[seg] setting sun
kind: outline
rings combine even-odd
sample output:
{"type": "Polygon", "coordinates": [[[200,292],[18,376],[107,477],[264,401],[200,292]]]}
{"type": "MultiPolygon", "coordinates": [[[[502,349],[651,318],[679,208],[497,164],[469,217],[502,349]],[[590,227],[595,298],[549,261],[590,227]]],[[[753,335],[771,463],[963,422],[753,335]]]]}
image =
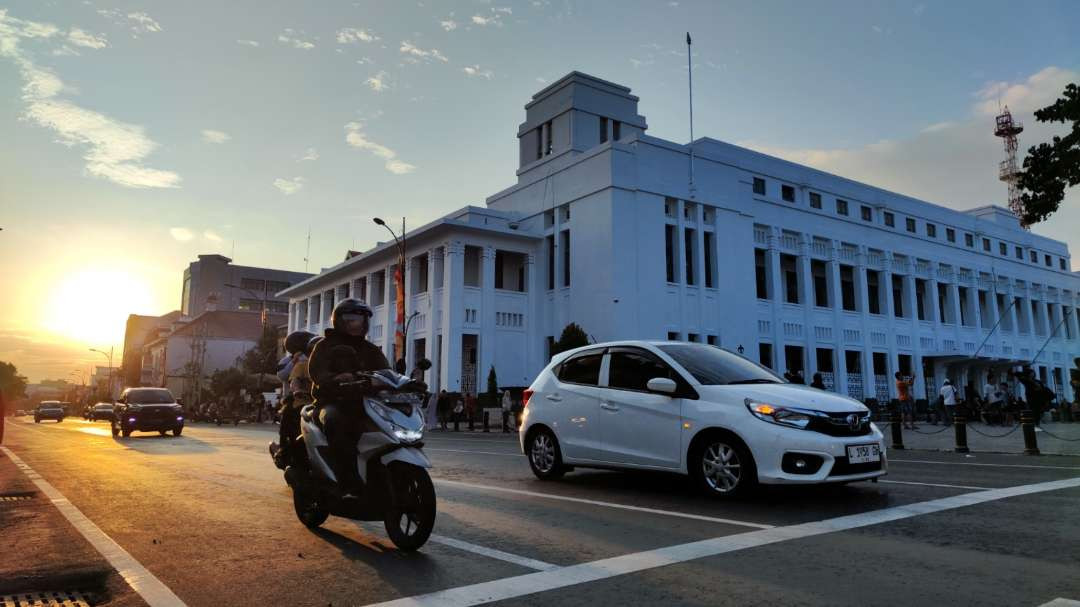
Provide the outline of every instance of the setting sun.
{"type": "Polygon", "coordinates": [[[71,340],[102,345],[116,343],[123,339],[125,323],[129,314],[137,310],[146,310],[152,307],[154,300],[151,290],[147,284],[133,275],[122,270],[106,269],[83,269],[63,277],[49,295],[43,323],[47,329],[71,340]]]}

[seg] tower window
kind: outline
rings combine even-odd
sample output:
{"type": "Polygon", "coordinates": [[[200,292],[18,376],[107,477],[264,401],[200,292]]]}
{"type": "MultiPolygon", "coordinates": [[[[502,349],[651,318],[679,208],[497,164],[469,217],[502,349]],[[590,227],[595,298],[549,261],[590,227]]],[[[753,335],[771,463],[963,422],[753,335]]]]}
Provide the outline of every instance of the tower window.
{"type": "Polygon", "coordinates": [[[599,139],[601,144],[607,142],[608,138],[607,127],[608,129],[608,119],[602,116],[599,120],[599,139]]]}
{"type": "Polygon", "coordinates": [[[911,233],[916,233],[916,223],[915,219],[911,218],[906,218],[905,221],[906,230],[911,233]]]}
{"type": "Polygon", "coordinates": [[[794,187],[787,185],[781,185],[782,200],[789,202],[794,202],[795,196],[794,187]]]}
{"type": "Polygon", "coordinates": [[[811,208],[820,209],[822,208],[821,195],[815,192],[811,192],[809,195],[809,199],[811,208]]]}
{"type": "Polygon", "coordinates": [[[956,239],[956,233],[954,229],[950,228],[946,228],[946,238],[948,242],[955,243],[956,239]]]}
{"type": "Polygon", "coordinates": [[[872,210],[869,206],[863,205],[860,208],[860,212],[862,220],[867,221],[872,221],[872,210]]]}
{"type": "Polygon", "coordinates": [[[926,235],[931,238],[936,238],[936,225],[931,223],[926,223],[926,235]]]}
{"type": "Polygon", "coordinates": [[[616,120],[612,121],[613,133],[613,140],[617,141],[621,139],[621,122],[616,120]]]}
{"type": "Polygon", "coordinates": [[[887,227],[895,227],[895,215],[891,212],[884,212],[884,222],[887,227]]]}
{"type": "Polygon", "coordinates": [[[765,181],[763,178],[755,177],[753,179],[753,193],[759,195],[766,195],[766,188],[765,181]]]}
{"type": "Polygon", "coordinates": [[[836,201],[836,211],[839,215],[848,216],[848,204],[846,200],[838,199],[836,201]]]}

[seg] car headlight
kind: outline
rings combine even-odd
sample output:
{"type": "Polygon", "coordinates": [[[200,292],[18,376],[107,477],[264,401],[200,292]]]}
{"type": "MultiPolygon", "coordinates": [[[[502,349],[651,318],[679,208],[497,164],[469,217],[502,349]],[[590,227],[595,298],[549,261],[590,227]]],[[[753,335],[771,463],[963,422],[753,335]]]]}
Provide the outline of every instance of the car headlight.
{"type": "Polygon", "coordinates": [[[799,410],[771,405],[746,399],[745,405],[753,416],[763,421],[796,428],[805,429],[811,421],[812,414],[799,410]]]}

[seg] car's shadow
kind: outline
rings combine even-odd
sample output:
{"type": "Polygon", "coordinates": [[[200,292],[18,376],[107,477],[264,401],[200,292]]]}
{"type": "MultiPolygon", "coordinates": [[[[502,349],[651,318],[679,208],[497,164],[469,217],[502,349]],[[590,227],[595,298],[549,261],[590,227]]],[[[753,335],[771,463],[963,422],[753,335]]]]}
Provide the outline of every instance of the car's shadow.
{"type": "Polygon", "coordinates": [[[180,436],[174,436],[170,433],[163,436],[156,432],[151,432],[142,433],[136,432],[127,437],[117,436],[113,439],[123,447],[149,454],[170,455],[183,455],[195,453],[202,453],[217,452],[217,448],[203,441],[184,434],[180,436]]]}

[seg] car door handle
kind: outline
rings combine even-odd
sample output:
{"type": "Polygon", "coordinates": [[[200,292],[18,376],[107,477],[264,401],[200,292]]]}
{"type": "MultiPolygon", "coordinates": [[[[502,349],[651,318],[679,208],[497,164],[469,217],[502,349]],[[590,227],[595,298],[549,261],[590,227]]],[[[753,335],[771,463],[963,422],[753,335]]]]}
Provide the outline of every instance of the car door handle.
{"type": "Polygon", "coordinates": [[[609,402],[603,401],[600,403],[601,408],[611,411],[618,411],[619,407],[609,402]]]}
{"type": "Polygon", "coordinates": [[[562,397],[556,394],[550,394],[545,396],[547,397],[546,398],[551,401],[556,402],[560,402],[563,400],[562,397]]]}

